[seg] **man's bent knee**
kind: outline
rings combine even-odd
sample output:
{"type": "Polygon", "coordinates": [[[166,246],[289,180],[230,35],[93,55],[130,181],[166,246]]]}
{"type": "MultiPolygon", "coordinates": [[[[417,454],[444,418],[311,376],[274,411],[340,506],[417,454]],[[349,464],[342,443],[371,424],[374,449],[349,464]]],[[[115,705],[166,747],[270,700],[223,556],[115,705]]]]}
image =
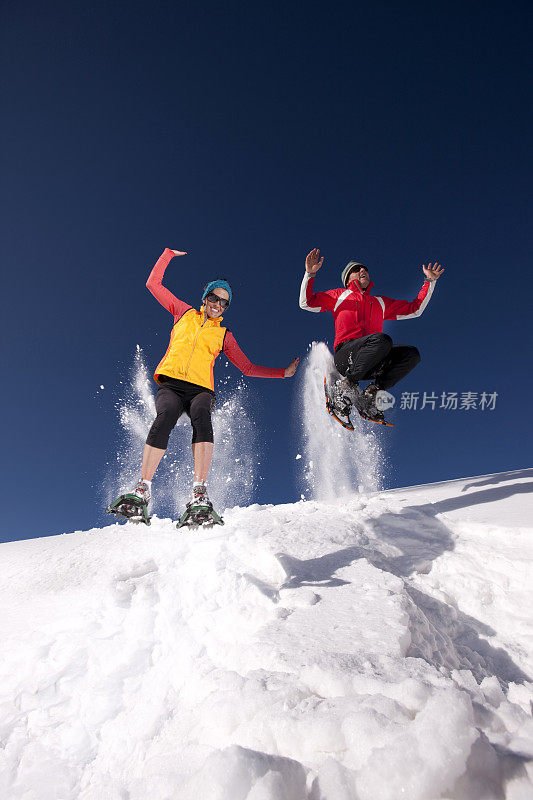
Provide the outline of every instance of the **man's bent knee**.
{"type": "Polygon", "coordinates": [[[411,358],[414,366],[415,366],[420,363],[421,359],[421,356],[419,350],[415,347],[411,347],[411,358]]]}
{"type": "Polygon", "coordinates": [[[373,343],[380,342],[378,343],[389,344],[392,348],[393,341],[391,336],[382,332],[378,333],[372,334],[367,337],[367,341],[372,341],[373,343]]]}

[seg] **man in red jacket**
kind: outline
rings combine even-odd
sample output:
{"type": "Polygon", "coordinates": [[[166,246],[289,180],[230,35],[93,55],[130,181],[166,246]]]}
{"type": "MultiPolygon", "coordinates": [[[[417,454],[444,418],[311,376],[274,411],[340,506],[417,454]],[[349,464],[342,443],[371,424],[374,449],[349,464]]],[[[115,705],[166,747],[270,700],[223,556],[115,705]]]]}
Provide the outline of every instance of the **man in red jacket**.
{"type": "Polygon", "coordinates": [[[318,249],[314,249],[306,256],[306,269],[300,292],[300,307],[311,312],[330,311],[333,315],[335,327],[334,360],[337,370],[346,379],[332,398],[333,414],[344,426],[353,429],[349,416],[353,403],[361,415],[378,422],[384,422],[383,414],[376,406],[376,394],[381,389],[389,389],[411,371],[420,361],[420,355],[416,347],[408,345],[394,345],[391,337],[383,332],[383,324],[385,320],[409,319],[421,315],[430,300],[436,282],[444,270],[438,263],[430,263],[422,268],[426,279],[417,297],[412,302],[397,300],[371,293],[372,283],[366,266],[354,260],[348,262],[341,275],[343,287],[322,292],[314,292],[314,279],[324,260],[318,249]],[[372,380],[363,392],[359,391],[359,380],[372,380]]]}

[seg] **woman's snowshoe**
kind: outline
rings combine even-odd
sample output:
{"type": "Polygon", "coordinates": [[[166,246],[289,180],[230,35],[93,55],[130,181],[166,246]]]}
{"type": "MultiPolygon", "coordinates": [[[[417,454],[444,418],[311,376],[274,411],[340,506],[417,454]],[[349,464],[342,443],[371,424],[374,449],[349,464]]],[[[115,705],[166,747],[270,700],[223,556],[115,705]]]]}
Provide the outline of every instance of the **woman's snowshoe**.
{"type": "Polygon", "coordinates": [[[140,498],[135,494],[123,494],[106,509],[106,513],[111,513],[123,517],[132,522],[141,522],[147,525],[150,525],[151,518],[148,513],[148,503],[140,498]]]}

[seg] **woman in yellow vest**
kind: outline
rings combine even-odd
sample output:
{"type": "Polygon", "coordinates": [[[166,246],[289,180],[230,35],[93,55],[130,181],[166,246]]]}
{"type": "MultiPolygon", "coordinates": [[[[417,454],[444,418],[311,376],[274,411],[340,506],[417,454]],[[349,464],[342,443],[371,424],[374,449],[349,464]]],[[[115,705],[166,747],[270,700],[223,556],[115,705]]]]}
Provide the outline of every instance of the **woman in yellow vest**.
{"type": "Polygon", "coordinates": [[[207,477],[213,453],[213,434],[211,415],[215,400],[213,370],[215,360],[221,352],[247,376],[274,378],[286,378],[294,375],[299,359],[295,358],[286,368],[269,368],[253,364],[240,349],[232,333],[221,325],[223,312],[232,302],[232,289],[225,279],[214,280],[206,285],[202,298],[203,304],[198,311],[175,296],[162,285],[163,276],[170,261],[176,256],[183,256],[187,253],[166,248],[152,270],[146,285],[155,298],[173,315],[173,325],[167,350],[155,371],[154,378],[159,386],[155,401],[157,415],[150,429],[144,449],[140,478],[132,494],[139,498],[144,508],[127,507],[114,504],[108,510],[130,517],[138,517],[148,522],[147,507],[150,499],[152,479],[167,447],[170,433],[184,411],[189,415],[193,429],[192,444],[194,464],[194,480],[190,504],[211,506],[207,493],[207,477]]]}

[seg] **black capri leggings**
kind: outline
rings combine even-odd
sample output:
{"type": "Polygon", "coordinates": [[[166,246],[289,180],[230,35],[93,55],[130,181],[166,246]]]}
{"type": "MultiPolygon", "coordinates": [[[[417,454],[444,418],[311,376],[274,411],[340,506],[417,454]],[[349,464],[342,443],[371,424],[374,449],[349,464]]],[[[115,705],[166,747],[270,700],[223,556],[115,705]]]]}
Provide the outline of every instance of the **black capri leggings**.
{"type": "Polygon", "coordinates": [[[213,442],[213,432],[211,414],[215,404],[215,395],[210,391],[192,384],[185,385],[185,387],[176,387],[165,384],[158,389],[155,402],[157,415],[150,429],[146,442],[150,446],[160,449],[166,449],[168,445],[169,435],[184,411],[190,416],[193,429],[192,443],[201,442],[213,442]]]}

